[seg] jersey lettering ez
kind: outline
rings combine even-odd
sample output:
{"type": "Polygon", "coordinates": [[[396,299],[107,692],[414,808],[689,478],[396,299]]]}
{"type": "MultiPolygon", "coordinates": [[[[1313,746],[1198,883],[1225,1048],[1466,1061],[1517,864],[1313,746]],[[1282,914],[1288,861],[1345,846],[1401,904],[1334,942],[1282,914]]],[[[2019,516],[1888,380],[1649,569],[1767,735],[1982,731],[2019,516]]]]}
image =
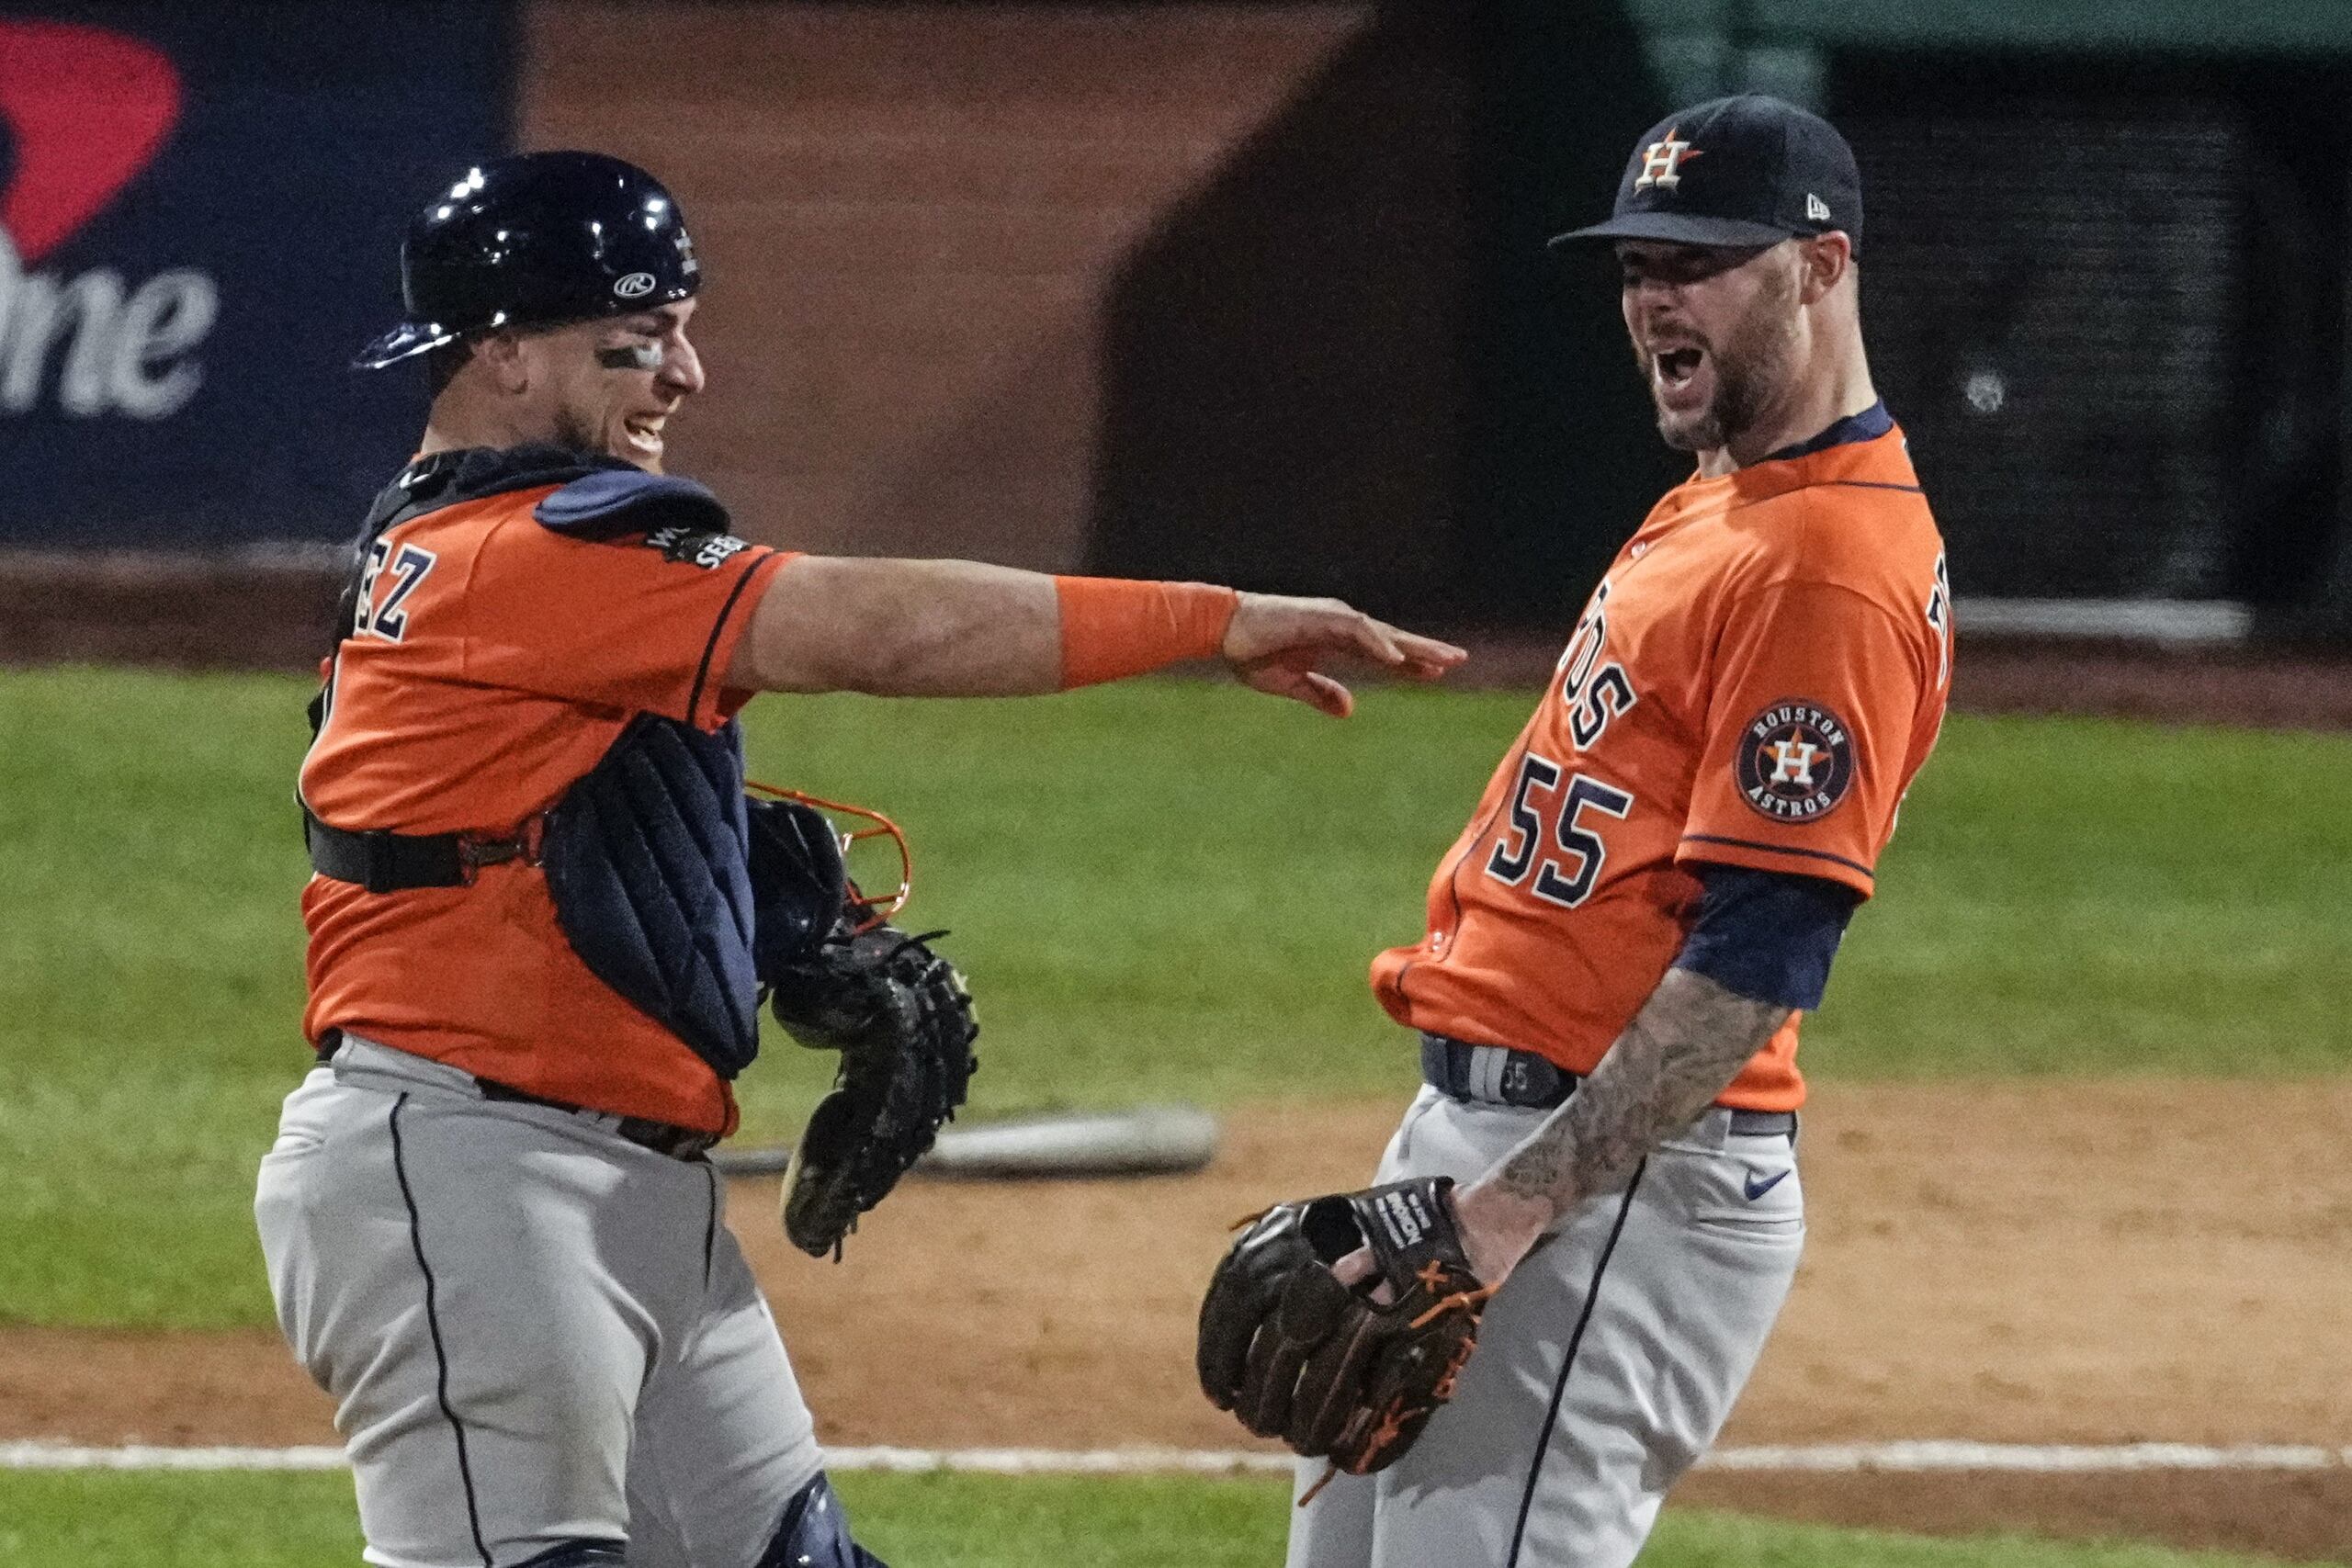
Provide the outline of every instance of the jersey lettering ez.
{"type": "Polygon", "coordinates": [[[422,584],[439,559],[435,552],[412,544],[403,544],[390,560],[395,581],[380,605],[376,603],[378,582],[392,549],[390,542],[379,538],[370,545],[368,564],[361,577],[355,610],[353,636],[375,636],[397,643],[404,638],[408,616],[402,605],[422,584]]]}

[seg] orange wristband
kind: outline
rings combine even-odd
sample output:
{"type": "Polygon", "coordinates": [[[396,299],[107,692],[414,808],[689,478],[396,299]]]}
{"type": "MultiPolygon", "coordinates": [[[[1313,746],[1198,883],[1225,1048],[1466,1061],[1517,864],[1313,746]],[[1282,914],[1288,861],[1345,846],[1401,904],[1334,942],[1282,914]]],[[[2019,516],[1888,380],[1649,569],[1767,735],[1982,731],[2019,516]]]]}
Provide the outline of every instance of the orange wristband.
{"type": "Polygon", "coordinates": [[[1055,578],[1060,616],[1061,686],[1063,690],[1116,680],[1185,660],[1216,658],[1239,599],[1234,589],[1201,583],[1062,576],[1055,578]]]}

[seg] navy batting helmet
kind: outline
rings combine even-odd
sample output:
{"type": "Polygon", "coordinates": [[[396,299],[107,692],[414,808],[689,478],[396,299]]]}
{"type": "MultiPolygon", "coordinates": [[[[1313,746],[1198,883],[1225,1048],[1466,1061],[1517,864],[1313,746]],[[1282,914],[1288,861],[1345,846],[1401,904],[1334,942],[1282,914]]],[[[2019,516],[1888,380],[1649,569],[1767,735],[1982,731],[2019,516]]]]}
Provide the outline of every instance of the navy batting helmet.
{"type": "Polygon", "coordinates": [[[476,166],[413,219],[401,252],[402,288],[408,319],[370,344],[354,362],[358,369],[382,367],[453,342],[469,333],[501,327],[548,326],[640,310],[686,299],[698,288],[699,268],[676,201],[650,173],[617,158],[582,152],[545,152],[510,156],[476,166]]]}

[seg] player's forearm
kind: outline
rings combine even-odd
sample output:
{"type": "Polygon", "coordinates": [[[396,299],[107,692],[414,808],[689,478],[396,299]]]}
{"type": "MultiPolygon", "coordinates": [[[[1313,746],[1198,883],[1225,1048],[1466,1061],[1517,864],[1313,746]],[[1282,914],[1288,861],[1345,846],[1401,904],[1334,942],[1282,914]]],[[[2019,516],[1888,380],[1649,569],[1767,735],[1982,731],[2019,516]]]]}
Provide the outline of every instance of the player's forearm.
{"type": "Polygon", "coordinates": [[[879,695],[933,696],[1022,695],[1055,692],[1061,677],[1060,617],[1054,579],[1045,574],[966,561],[874,559],[809,556],[791,561],[773,578],[730,665],[729,683],[741,689],[795,692],[854,691],[879,695]]]}
{"type": "Polygon", "coordinates": [[[1223,659],[1250,687],[1344,717],[1352,701],[1346,688],[1317,667],[1334,656],[1362,659],[1411,679],[1434,680],[1464,660],[1464,649],[1383,624],[1336,600],[1250,594],[1211,584],[1046,575],[971,562],[864,559],[803,556],[773,573],[729,662],[725,684],[738,691],[853,691],[882,695],[967,696],[1038,694],[1141,674],[1187,661],[1223,659]]]}
{"type": "Polygon", "coordinates": [[[1623,1187],[1652,1149],[1706,1109],[1789,1017],[1790,1008],[1740,996],[1702,975],[1679,967],[1670,969],[1597,1067],[1557,1111],[1487,1174],[1459,1191],[1456,1200],[1473,1261],[1484,1280],[1498,1280],[1555,1219],[1582,1200],[1623,1187]]]}

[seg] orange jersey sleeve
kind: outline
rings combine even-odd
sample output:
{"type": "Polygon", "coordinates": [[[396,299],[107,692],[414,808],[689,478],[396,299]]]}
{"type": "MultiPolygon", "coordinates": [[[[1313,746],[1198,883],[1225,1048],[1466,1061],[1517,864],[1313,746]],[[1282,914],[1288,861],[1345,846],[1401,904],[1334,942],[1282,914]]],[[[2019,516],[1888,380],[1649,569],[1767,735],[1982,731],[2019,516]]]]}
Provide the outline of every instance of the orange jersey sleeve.
{"type": "Polygon", "coordinates": [[[489,533],[476,554],[464,590],[464,679],[602,707],[653,712],[707,728],[718,724],[735,705],[722,701],[723,678],[765,581],[791,557],[727,535],[667,527],[617,542],[574,538],[517,515],[489,533]]]}
{"type": "Polygon", "coordinates": [[[1879,603],[1840,585],[1792,581],[1767,586],[1736,602],[1726,615],[1688,817],[1675,858],[1798,873],[1841,882],[1866,897],[1913,763],[1912,741],[1923,695],[1933,689],[1932,649],[1879,603]]]}

